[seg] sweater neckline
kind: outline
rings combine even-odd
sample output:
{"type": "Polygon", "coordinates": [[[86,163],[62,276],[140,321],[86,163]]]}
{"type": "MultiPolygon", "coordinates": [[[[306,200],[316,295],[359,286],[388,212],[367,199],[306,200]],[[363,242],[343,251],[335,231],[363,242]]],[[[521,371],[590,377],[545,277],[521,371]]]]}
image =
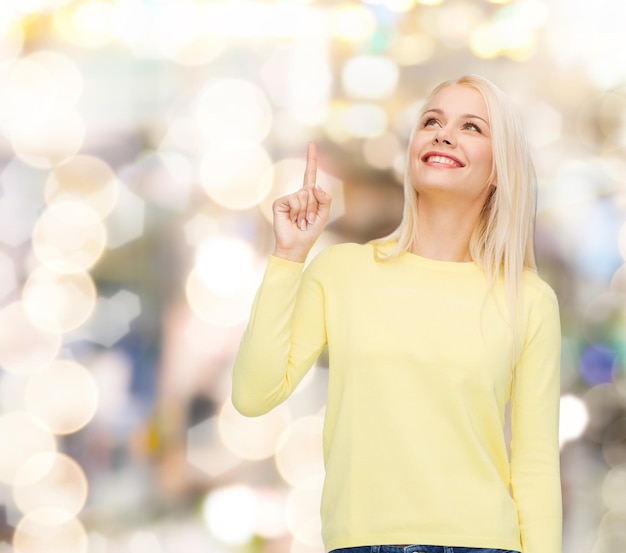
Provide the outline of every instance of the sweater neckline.
{"type": "MultiPolygon", "coordinates": [[[[474,272],[481,269],[474,261],[463,262],[451,261],[445,261],[424,257],[409,251],[405,251],[397,258],[404,260],[422,268],[435,271],[446,272],[474,272]]],[[[390,240],[389,242],[377,245],[384,251],[388,252],[392,250],[396,240],[390,240]]]]}
{"type": "Polygon", "coordinates": [[[421,256],[417,254],[407,251],[400,256],[423,268],[431,270],[447,272],[472,272],[477,270],[478,268],[477,264],[473,261],[463,262],[438,260],[421,256]]]}

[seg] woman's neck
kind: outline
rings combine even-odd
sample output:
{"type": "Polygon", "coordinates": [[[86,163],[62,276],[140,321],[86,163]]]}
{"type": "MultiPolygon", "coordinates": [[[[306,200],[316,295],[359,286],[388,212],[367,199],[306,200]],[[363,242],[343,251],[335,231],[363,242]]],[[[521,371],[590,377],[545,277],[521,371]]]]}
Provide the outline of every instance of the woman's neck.
{"type": "Polygon", "coordinates": [[[418,235],[412,253],[431,259],[443,261],[466,262],[472,260],[469,249],[470,238],[479,219],[480,212],[476,213],[456,207],[434,205],[426,201],[418,203],[418,235]]]}

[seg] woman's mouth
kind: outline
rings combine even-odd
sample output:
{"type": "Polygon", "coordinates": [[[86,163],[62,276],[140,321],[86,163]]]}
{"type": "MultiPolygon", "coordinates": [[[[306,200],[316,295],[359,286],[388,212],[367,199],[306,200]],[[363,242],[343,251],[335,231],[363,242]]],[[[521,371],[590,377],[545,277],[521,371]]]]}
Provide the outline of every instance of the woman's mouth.
{"type": "Polygon", "coordinates": [[[451,167],[459,168],[465,166],[459,160],[453,157],[445,155],[437,154],[433,154],[429,153],[422,158],[423,162],[431,164],[439,165],[443,165],[451,167]]]}

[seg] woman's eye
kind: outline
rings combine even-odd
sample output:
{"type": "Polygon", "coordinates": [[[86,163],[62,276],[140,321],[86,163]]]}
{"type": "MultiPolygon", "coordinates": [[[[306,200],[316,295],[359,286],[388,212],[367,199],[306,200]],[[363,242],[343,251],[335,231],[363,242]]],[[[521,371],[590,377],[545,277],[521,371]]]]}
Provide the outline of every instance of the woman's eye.
{"type": "Polygon", "coordinates": [[[465,128],[475,131],[480,132],[478,133],[482,132],[480,128],[476,124],[471,122],[467,122],[465,125],[465,128]]]}
{"type": "Polygon", "coordinates": [[[438,122],[437,120],[433,118],[428,118],[430,119],[426,119],[423,126],[425,126],[424,127],[433,125],[438,124],[438,122]]]}

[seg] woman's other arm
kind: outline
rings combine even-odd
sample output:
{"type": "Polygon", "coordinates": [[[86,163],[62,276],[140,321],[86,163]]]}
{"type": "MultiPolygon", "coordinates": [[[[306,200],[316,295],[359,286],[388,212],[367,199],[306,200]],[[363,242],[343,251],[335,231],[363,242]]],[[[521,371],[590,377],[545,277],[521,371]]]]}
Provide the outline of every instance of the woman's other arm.
{"type": "Polygon", "coordinates": [[[329,217],[331,197],[316,185],[317,154],[314,145],[310,144],[307,153],[307,162],[303,187],[298,191],[275,201],[273,205],[276,246],[253,304],[250,319],[238,352],[232,374],[232,402],[243,415],[254,416],[266,413],[289,396],[317,358],[326,342],[323,281],[329,274],[328,255],[324,252],[314,260],[303,274],[304,262],[311,248],[321,233],[329,217]]]}
{"type": "Polygon", "coordinates": [[[514,377],[511,400],[512,439],[511,444],[511,487],[518,509],[523,553],[561,553],[562,527],[562,501],[560,481],[560,454],[558,436],[559,428],[561,335],[558,303],[554,293],[545,283],[531,306],[524,346],[514,377]]]}

